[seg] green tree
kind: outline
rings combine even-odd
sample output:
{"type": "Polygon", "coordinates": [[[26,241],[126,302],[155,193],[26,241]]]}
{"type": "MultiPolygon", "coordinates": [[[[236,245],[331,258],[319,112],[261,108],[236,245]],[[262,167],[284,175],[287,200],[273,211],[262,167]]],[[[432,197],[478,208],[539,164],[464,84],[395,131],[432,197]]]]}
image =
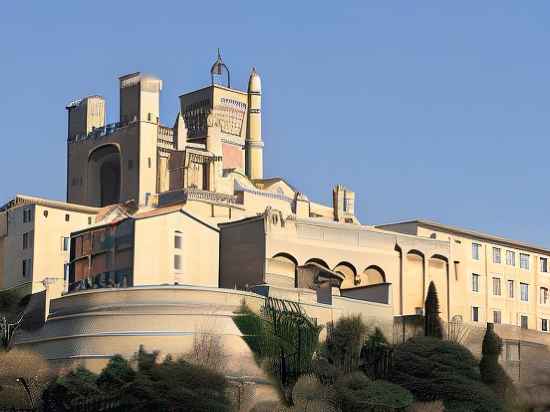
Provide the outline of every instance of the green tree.
{"type": "Polygon", "coordinates": [[[441,322],[439,315],[440,311],[439,304],[436,287],[432,280],[429,285],[428,291],[425,303],[425,336],[429,336],[441,339],[443,338],[443,330],[441,322]]]}
{"type": "Polygon", "coordinates": [[[502,350],[502,339],[494,332],[494,326],[492,323],[488,323],[482,346],[482,356],[479,367],[482,381],[487,385],[492,388],[499,398],[504,399],[513,389],[511,380],[503,369],[498,360],[502,350]]]}
{"type": "Polygon", "coordinates": [[[105,393],[111,393],[120,391],[131,382],[133,382],[136,376],[136,372],[131,367],[129,362],[120,355],[115,355],[110,360],[106,367],[101,372],[96,381],[98,387],[105,393]]]}

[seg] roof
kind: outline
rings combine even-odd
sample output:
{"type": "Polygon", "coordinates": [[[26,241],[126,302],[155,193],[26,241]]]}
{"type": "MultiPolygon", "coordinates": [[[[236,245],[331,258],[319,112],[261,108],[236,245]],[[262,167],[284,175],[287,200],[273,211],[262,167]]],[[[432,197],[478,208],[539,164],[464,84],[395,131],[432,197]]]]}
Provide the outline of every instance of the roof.
{"type": "Polygon", "coordinates": [[[408,224],[414,224],[459,235],[463,235],[469,237],[520,249],[522,248],[539,253],[550,255],[550,249],[528,243],[486,233],[444,224],[435,221],[424,219],[417,219],[387,224],[377,225],[375,227],[380,229],[391,230],[390,226],[394,226],[408,224]]]}
{"type": "Polygon", "coordinates": [[[42,206],[65,210],[69,211],[93,214],[97,214],[100,210],[100,208],[76,204],[30,196],[18,194],[13,199],[0,207],[0,213],[22,205],[30,205],[34,204],[42,206]]]}

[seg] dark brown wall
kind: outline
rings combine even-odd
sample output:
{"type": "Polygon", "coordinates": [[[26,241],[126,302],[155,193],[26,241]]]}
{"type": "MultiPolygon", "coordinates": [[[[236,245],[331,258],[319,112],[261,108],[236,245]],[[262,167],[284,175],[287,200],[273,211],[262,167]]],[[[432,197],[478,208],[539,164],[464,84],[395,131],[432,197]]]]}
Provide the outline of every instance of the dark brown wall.
{"type": "Polygon", "coordinates": [[[220,226],[220,288],[235,288],[244,289],[264,282],[265,266],[265,241],[265,232],[263,219],[259,219],[246,222],[220,226]]]}

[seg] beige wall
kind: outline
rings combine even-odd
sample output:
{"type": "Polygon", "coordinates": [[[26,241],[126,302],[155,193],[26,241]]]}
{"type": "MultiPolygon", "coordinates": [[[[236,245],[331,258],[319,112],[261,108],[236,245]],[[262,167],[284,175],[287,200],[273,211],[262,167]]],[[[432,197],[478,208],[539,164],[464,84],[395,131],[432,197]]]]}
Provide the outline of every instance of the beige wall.
{"type": "Polygon", "coordinates": [[[178,211],[173,213],[135,220],[134,271],[134,285],[149,285],[172,284],[176,282],[187,285],[218,286],[219,258],[219,233],[217,229],[200,222],[182,212],[178,211]],[[182,239],[182,249],[175,249],[174,239],[176,231],[180,232],[182,239]],[[174,255],[181,255],[181,270],[175,270],[174,265],[174,255]]]}
{"type": "MultiPolygon", "coordinates": [[[[96,175],[92,175],[88,164],[88,160],[93,151],[105,145],[113,145],[120,151],[121,167],[121,177],[120,200],[124,201],[132,199],[137,201],[144,197],[140,191],[140,179],[139,174],[140,160],[140,148],[146,144],[142,144],[139,133],[141,129],[139,121],[118,129],[110,135],[68,143],[68,169],[67,184],[68,202],[93,206],[99,206],[100,199],[94,194],[99,192],[99,182],[96,175]]],[[[141,154],[144,158],[149,157],[149,152],[141,154]]],[[[156,151],[153,157],[156,163],[156,151]]]]}
{"type": "MultiPolygon", "coordinates": [[[[521,326],[520,315],[527,315],[529,328],[541,331],[542,319],[550,319],[550,298],[547,304],[542,304],[540,300],[540,287],[546,287],[550,290],[550,273],[540,272],[540,257],[547,258],[550,266],[550,253],[546,254],[542,250],[530,248],[514,243],[488,239],[478,236],[455,232],[441,227],[429,226],[413,222],[408,222],[403,224],[388,225],[383,228],[448,242],[450,249],[449,269],[450,281],[448,286],[444,283],[436,283],[442,305],[445,306],[445,300],[450,295],[450,316],[459,315],[467,322],[472,322],[472,307],[479,307],[479,319],[476,323],[481,325],[494,321],[494,311],[500,311],[503,325],[521,326]],[[520,298],[520,283],[528,284],[528,302],[523,302],[520,298]],[[529,254],[529,269],[520,268],[520,253],[529,254]],[[495,294],[493,290],[493,278],[500,279],[501,296],[495,294]],[[509,265],[506,261],[506,251],[512,251],[515,256],[515,265],[509,265]],[[479,291],[473,291],[472,278],[473,273],[479,275],[479,291]],[[480,244],[479,259],[473,259],[472,243],[480,244]],[[496,263],[493,258],[493,248],[500,249],[501,263],[496,263]],[[508,280],[514,282],[514,297],[508,295],[508,280]]],[[[413,293],[405,284],[406,295],[413,293]]],[[[415,264],[416,270],[420,271],[419,265],[415,264]]]]}
{"type": "Polygon", "coordinates": [[[89,225],[89,218],[92,224],[96,214],[75,211],[71,209],[64,209],[36,204],[26,204],[8,210],[8,235],[0,241],[5,258],[1,259],[2,263],[0,277],[2,281],[2,288],[9,288],[32,282],[32,288],[33,294],[44,289],[42,282],[45,278],[50,278],[51,283],[55,280],[56,285],[51,287],[62,292],[64,281],[64,266],[69,260],[69,252],[63,250],[63,237],[69,237],[71,232],[81,229],[89,225]],[[32,267],[31,276],[22,277],[22,265],[23,259],[32,259],[32,267]],[[23,223],[23,210],[31,210],[32,222],[23,223]],[[23,233],[33,233],[29,237],[29,245],[28,249],[23,249],[23,233]],[[70,217],[66,222],[66,215],[70,217]]]}

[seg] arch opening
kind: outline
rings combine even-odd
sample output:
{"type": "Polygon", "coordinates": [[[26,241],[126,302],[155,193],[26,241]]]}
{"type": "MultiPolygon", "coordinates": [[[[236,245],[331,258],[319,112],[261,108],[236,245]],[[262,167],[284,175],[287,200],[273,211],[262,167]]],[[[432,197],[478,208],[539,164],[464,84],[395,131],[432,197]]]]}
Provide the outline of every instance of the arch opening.
{"type": "Polygon", "coordinates": [[[341,285],[341,288],[350,288],[355,286],[358,282],[357,275],[357,271],[355,267],[351,263],[345,262],[340,262],[332,271],[337,272],[344,276],[344,279],[341,285]]]}
{"type": "Polygon", "coordinates": [[[113,145],[105,145],[94,150],[90,155],[88,161],[88,201],[93,205],[102,207],[120,202],[121,184],[121,157],[119,149],[113,145]]]}
{"type": "Polygon", "coordinates": [[[363,271],[362,278],[365,279],[365,285],[371,285],[383,283],[386,283],[386,277],[385,273],[381,267],[375,265],[371,265],[363,271]]]}

